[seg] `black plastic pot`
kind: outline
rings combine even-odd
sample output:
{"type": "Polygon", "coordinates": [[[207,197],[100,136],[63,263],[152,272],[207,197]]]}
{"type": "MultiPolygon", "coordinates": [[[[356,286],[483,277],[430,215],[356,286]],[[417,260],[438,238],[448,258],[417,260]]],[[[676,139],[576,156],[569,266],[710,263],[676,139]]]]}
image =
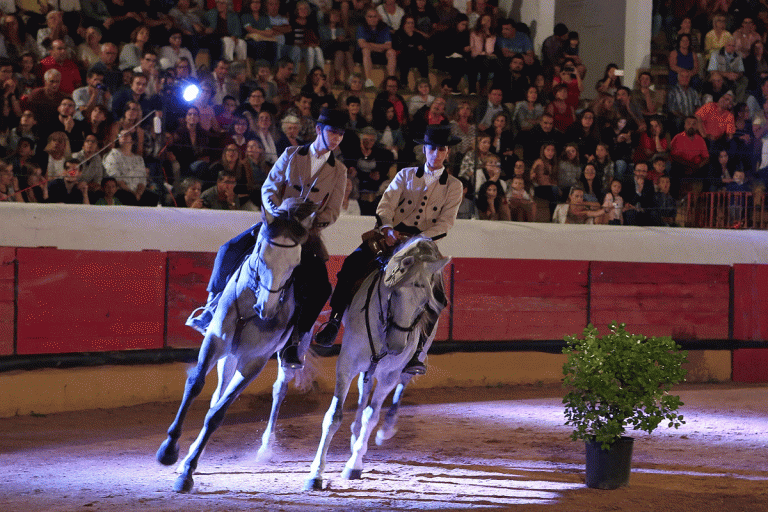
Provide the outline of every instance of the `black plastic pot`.
{"type": "Polygon", "coordinates": [[[592,441],[586,441],[586,485],[591,488],[604,489],[614,489],[628,485],[631,469],[631,462],[633,446],[633,437],[622,437],[605,450],[601,449],[601,443],[592,441]]]}

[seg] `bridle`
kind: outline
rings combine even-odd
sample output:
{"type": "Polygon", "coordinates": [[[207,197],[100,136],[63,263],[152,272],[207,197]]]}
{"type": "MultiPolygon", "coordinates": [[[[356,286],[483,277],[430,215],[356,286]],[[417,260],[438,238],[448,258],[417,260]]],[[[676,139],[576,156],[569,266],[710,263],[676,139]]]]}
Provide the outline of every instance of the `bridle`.
{"type": "Polygon", "coordinates": [[[249,269],[253,276],[253,280],[257,286],[259,288],[271,294],[280,293],[279,303],[285,301],[285,291],[293,284],[294,278],[293,274],[279,287],[273,290],[261,282],[259,271],[259,266],[266,265],[261,255],[261,243],[263,242],[275,247],[286,248],[294,248],[300,245],[300,243],[296,242],[292,244],[282,244],[274,241],[266,237],[264,237],[259,243],[254,250],[254,254],[256,255],[256,267],[252,266],[249,261],[249,269]]]}

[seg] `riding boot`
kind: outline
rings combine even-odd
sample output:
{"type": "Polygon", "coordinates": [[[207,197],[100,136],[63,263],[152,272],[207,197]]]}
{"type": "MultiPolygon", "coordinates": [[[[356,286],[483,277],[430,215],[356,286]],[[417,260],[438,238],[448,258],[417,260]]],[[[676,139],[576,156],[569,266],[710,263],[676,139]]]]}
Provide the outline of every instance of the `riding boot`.
{"type": "Polygon", "coordinates": [[[299,369],[303,369],[304,363],[298,352],[299,343],[303,336],[303,334],[298,333],[294,327],[294,330],[285,346],[280,353],[280,359],[282,367],[286,369],[291,369],[295,370],[299,369]]]}
{"type": "Polygon", "coordinates": [[[317,333],[314,340],[316,344],[326,347],[329,347],[333,345],[338,334],[340,328],[343,311],[340,312],[336,311],[332,311],[330,318],[317,333]]]}
{"type": "Polygon", "coordinates": [[[198,308],[193,311],[184,324],[191,327],[204,335],[211,321],[222,293],[209,293],[209,296],[206,305],[198,308]]]}
{"type": "Polygon", "coordinates": [[[414,375],[424,375],[426,372],[426,365],[418,359],[424,349],[424,341],[422,337],[420,339],[415,352],[412,358],[408,362],[403,369],[402,372],[403,373],[414,375]]]}

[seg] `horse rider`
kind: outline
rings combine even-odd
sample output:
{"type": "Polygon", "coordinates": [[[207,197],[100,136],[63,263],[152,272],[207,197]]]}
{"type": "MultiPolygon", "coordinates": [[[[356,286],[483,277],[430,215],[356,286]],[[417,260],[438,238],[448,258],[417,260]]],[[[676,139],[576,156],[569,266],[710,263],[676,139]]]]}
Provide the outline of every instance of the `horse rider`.
{"type": "MultiPolygon", "coordinates": [[[[294,326],[291,338],[281,352],[281,359],[283,366],[296,369],[304,365],[298,354],[298,342],[310,331],[331,293],[332,288],[328,276],[326,265],[328,254],[320,235],[322,230],[336,221],[340,213],[347,180],[347,167],[333,154],[342,140],[348,120],[347,112],[324,108],[320,114],[315,128],[316,138],[311,144],[288,147],[274,164],[261,190],[264,221],[268,223],[277,215],[277,210],[284,200],[291,197],[301,197],[318,205],[308,240],[302,247],[301,260],[293,275],[296,309],[293,322],[294,326]]],[[[229,241],[219,249],[208,286],[209,296],[206,306],[195,311],[187,321],[188,325],[204,333],[211,320],[220,295],[233,272],[255,246],[259,224],[229,241]]]]}
{"type": "MultiPolygon", "coordinates": [[[[453,225],[463,197],[463,187],[461,182],[449,173],[444,164],[452,146],[459,143],[460,139],[452,136],[448,125],[429,125],[422,140],[414,140],[418,144],[422,144],[426,162],[423,166],[404,168],[395,177],[386,190],[377,208],[376,214],[381,224],[379,230],[387,246],[392,247],[408,237],[418,234],[437,240],[444,237],[453,225]]],[[[337,284],[330,301],[332,309],[330,319],[316,335],[315,343],[324,346],[331,346],[337,336],[343,314],[353,298],[355,283],[370,272],[370,265],[377,256],[367,243],[363,243],[346,258],[337,276],[337,284]]],[[[416,352],[403,371],[412,374],[424,374],[427,368],[418,360],[426,339],[421,337],[416,352]]],[[[427,330],[428,334],[434,326],[434,322],[427,330]]],[[[442,287],[438,292],[445,296],[442,287]]]]}

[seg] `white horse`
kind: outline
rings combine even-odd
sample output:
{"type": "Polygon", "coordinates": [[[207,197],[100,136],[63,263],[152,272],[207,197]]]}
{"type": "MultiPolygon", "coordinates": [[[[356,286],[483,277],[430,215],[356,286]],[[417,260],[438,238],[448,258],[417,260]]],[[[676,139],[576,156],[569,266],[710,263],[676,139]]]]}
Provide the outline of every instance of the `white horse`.
{"type": "Polygon", "coordinates": [[[437,316],[445,304],[442,289],[442,270],[450,260],[441,256],[433,240],[418,236],[404,243],[392,257],[383,271],[371,273],[364,281],[343,318],[344,334],[336,369],[336,383],[332,402],[324,418],[320,444],[304,488],[310,490],[321,490],[328,448],[342,421],[343,405],[352,381],[360,372],[360,396],[356,418],[352,426],[352,454],[341,476],[348,479],[361,479],[363,463],[370,435],[378,423],[382,404],[391,391],[401,382],[402,370],[415,353],[420,335],[434,336],[437,316]],[[424,332],[432,326],[431,333],[424,332]],[[377,383],[373,389],[373,378],[377,383]]]}
{"type": "MultiPolygon", "coordinates": [[[[174,464],[178,460],[179,448],[178,443],[184,419],[192,402],[203,389],[206,376],[216,363],[218,368],[218,383],[205,419],[204,426],[181,465],[181,474],[173,485],[176,492],[189,492],[193,486],[193,475],[204,447],[212,434],[220,425],[228,408],[241,393],[260,373],[272,355],[285,345],[292,332],[295,307],[292,276],[301,259],[302,244],[306,241],[313,222],[316,205],[297,199],[287,199],[278,210],[279,214],[268,224],[262,225],[253,251],[228,282],[223,292],[200,349],[197,364],[189,373],[182,401],[176,416],[168,431],[168,436],[157,452],[157,460],[164,465],[174,464]]],[[[273,403],[268,426],[263,435],[259,455],[265,457],[270,451],[270,445],[274,435],[274,424],[289,381],[294,377],[295,370],[284,370],[278,360],[279,374],[273,388],[273,403]]],[[[301,342],[300,353],[306,352],[309,336],[301,342]]]]}

